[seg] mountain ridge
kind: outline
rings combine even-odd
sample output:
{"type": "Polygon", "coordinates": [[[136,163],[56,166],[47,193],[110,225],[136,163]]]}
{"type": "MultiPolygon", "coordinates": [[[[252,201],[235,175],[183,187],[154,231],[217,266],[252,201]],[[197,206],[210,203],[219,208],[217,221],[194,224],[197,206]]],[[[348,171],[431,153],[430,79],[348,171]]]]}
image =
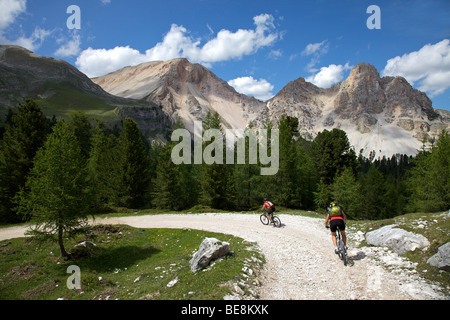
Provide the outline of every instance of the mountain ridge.
{"type": "Polygon", "coordinates": [[[356,152],[362,151],[366,156],[374,149],[377,157],[390,156],[397,153],[413,155],[421,148],[423,140],[436,137],[443,129],[450,130],[450,112],[433,108],[431,101],[426,94],[414,88],[402,77],[381,77],[375,67],[367,63],[360,63],[353,68],[347,78],[329,88],[320,88],[300,77],[289,82],[271,99],[264,101],[239,93],[225,81],[204,66],[191,63],[185,58],[148,62],[135,66],[128,66],[100,77],[90,79],[67,62],[37,55],[21,47],[2,45],[0,50],[0,106],[4,109],[14,107],[26,97],[36,98],[46,107],[53,104],[54,108],[49,110],[67,114],[68,110],[80,108],[87,100],[93,107],[89,112],[120,120],[128,116],[135,118],[143,131],[151,136],[165,136],[179,117],[188,130],[193,134],[193,123],[204,119],[208,112],[218,112],[225,127],[232,129],[245,129],[250,123],[256,128],[261,127],[268,117],[276,127],[282,115],[299,118],[299,132],[303,138],[311,140],[321,131],[336,128],[344,130],[356,152]],[[86,99],[72,102],[85,94],[86,99]]]}
{"type": "Polygon", "coordinates": [[[174,123],[179,116],[187,129],[193,133],[193,121],[203,120],[209,112],[218,112],[227,128],[238,129],[246,127],[249,122],[254,120],[264,106],[264,103],[254,98],[239,93],[226,82],[200,64],[193,64],[183,57],[167,61],[147,62],[137,66],[127,67],[100,77],[93,78],[92,81],[103,87],[107,91],[119,96],[143,99],[162,106],[163,110],[172,117],[174,123]]]}
{"type": "Polygon", "coordinates": [[[42,109],[47,116],[68,117],[72,111],[83,111],[93,116],[103,118],[111,127],[119,123],[128,116],[133,117],[145,132],[151,132],[158,136],[164,137],[169,131],[172,124],[166,114],[157,106],[149,102],[135,99],[121,97],[108,93],[100,86],[91,81],[86,75],[64,60],[57,60],[53,58],[36,55],[31,51],[19,46],[9,45],[0,45],[0,115],[6,115],[8,109],[14,109],[19,103],[23,103],[26,98],[33,98],[40,104],[42,109]]]}

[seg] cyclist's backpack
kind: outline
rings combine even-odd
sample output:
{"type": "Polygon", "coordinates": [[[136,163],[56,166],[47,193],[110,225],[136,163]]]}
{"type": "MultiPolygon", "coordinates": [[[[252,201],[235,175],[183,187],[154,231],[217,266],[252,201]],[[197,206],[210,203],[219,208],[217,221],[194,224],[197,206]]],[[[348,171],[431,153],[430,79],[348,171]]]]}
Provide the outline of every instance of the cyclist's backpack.
{"type": "Polygon", "coordinates": [[[275,208],[274,204],[269,201],[267,201],[268,206],[269,204],[270,209],[275,209],[275,208]]]}
{"type": "Polygon", "coordinates": [[[340,207],[338,206],[332,206],[331,209],[331,217],[335,217],[342,216],[340,207]]]}

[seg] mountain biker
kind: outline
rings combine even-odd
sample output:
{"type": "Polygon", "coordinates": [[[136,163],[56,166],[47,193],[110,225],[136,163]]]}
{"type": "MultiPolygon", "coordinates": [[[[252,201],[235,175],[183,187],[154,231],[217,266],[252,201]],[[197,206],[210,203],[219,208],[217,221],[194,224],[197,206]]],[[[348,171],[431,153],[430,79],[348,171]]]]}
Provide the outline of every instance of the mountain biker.
{"type": "Polygon", "coordinates": [[[270,223],[273,223],[273,212],[275,211],[275,207],[274,204],[267,200],[269,199],[265,198],[264,199],[264,203],[261,209],[263,212],[266,207],[268,210],[266,214],[270,221],[270,223]]]}
{"type": "Polygon", "coordinates": [[[338,251],[337,246],[336,232],[336,228],[339,227],[344,245],[346,248],[346,240],[345,227],[347,220],[347,216],[339,205],[337,201],[332,201],[327,209],[328,213],[325,222],[325,227],[329,228],[328,227],[328,221],[330,221],[330,229],[332,236],[332,241],[335,246],[335,253],[339,252],[338,251]]]}

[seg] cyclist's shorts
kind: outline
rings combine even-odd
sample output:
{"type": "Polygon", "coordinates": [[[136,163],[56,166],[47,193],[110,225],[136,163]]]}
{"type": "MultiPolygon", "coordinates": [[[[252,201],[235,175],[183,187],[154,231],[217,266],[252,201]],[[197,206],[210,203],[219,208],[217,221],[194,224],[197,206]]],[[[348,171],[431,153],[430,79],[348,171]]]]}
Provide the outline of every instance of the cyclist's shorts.
{"type": "Polygon", "coordinates": [[[331,221],[330,222],[330,228],[331,232],[336,232],[336,229],[338,226],[341,231],[345,230],[345,224],[343,220],[341,219],[335,219],[331,221]]]}
{"type": "Polygon", "coordinates": [[[275,210],[275,208],[273,207],[269,209],[267,213],[270,214],[272,214],[275,210]]]}

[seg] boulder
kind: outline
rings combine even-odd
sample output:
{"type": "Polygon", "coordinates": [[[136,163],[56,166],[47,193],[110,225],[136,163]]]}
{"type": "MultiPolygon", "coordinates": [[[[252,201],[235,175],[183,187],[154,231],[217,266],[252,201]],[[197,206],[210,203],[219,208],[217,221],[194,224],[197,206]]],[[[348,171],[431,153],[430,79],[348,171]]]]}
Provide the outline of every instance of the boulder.
{"type": "Polygon", "coordinates": [[[395,252],[401,255],[409,251],[413,251],[418,248],[427,248],[430,244],[427,238],[419,234],[412,233],[399,228],[395,228],[394,229],[395,225],[388,225],[376,230],[366,233],[365,237],[368,244],[376,246],[384,246],[392,248],[394,252],[395,252]]]}
{"type": "Polygon", "coordinates": [[[192,272],[196,272],[208,266],[210,262],[231,253],[228,242],[222,242],[215,238],[205,238],[201,244],[198,251],[194,254],[193,258],[188,262],[192,272]]]}
{"type": "Polygon", "coordinates": [[[437,253],[427,260],[427,263],[433,266],[435,266],[446,271],[450,271],[450,242],[447,242],[447,243],[439,247],[437,253]]]}

